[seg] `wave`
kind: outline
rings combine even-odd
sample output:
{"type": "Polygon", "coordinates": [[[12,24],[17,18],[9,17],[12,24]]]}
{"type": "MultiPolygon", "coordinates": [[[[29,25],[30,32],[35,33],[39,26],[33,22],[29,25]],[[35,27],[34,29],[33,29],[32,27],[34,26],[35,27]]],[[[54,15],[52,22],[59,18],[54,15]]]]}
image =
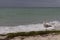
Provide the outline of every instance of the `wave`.
{"type": "Polygon", "coordinates": [[[10,27],[12,26],[7,27],[9,26],[0,26],[0,34],[4,34],[11,33],[21,32],[25,32],[36,31],[45,31],[46,29],[49,30],[57,29],[58,27],[58,30],[60,26],[60,22],[58,21],[52,21],[48,22],[45,24],[52,25],[52,27],[46,27],[48,28],[44,27],[44,23],[33,24],[25,25],[14,26],[10,27]]]}

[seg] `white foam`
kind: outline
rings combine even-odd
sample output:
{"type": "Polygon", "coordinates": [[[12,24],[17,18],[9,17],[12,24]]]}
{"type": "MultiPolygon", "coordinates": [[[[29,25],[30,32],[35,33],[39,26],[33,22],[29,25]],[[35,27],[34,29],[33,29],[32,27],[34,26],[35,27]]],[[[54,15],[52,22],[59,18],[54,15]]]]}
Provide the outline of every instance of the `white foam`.
{"type": "MultiPolygon", "coordinates": [[[[42,24],[38,23],[40,24],[35,24],[23,25],[16,26],[12,27],[4,26],[0,26],[0,34],[4,34],[11,33],[20,32],[24,32],[37,31],[42,31],[46,30],[46,29],[43,24],[42,24]]],[[[59,21],[55,21],[47,23],[52,25],[52,27],[48,27],[47,30],[51,30],[56,28],[54,27],[60,27],[60,22],[59,21]]]]}

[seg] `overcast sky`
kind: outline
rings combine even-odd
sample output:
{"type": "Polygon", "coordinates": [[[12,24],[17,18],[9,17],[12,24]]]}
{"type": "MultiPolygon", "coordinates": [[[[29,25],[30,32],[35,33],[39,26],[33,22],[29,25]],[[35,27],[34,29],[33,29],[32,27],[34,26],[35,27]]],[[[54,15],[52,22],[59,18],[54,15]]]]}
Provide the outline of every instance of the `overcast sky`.
{"type": "Polygon", "coordinates": [[[0,7],[60,7],[60,0],[0,0],[0,7]]]}

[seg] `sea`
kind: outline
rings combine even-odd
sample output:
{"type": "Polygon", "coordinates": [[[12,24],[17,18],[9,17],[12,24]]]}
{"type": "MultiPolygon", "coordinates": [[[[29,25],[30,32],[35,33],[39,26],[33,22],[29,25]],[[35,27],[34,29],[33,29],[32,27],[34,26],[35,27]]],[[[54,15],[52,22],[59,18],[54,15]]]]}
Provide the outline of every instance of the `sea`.
{"type": "Polygon", "coordinates": [[[32,31],[36,31],[45,30],[45,29],[42,25],[43,22],[45,21],[49,22],[52,21],[53,23],[53,20],[56,24],[57,21],[60,21],[60,7],[4,7],[6,8],[1,7],[0,10],[0,34],[5,34],[3,33],[7,34],[5,33],[16,32],[23,32],[32,31]]]}

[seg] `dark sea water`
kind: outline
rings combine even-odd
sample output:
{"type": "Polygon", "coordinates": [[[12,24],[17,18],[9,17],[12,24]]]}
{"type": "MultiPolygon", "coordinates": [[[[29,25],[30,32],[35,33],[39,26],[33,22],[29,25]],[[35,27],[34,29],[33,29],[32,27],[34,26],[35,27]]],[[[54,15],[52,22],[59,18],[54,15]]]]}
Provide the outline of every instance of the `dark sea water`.
{"type": "Polygon", "coordinates": [[[60,22],[60,8],[0,8],[0,26],[10,26],[21,25],[30,24],[41,23],[46,20],[49,21],[59,20],[60,22]]]}

